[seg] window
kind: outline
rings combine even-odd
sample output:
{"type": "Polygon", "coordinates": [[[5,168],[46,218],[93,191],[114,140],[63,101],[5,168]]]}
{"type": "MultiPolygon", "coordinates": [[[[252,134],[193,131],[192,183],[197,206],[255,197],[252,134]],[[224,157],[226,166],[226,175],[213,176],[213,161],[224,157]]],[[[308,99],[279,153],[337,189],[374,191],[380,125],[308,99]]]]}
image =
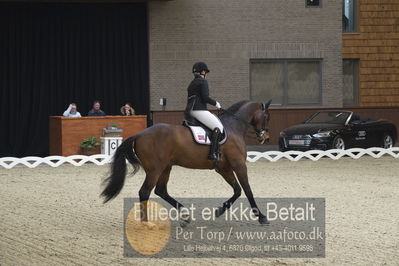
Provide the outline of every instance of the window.
{"type": "Polygon", "coordinates": [[[251,99],[264,101],[272,99],[274,104],[283,106],[298,105],[319,105],[321,102],[321,62],[318,60],[252,60],[250,73],[251,93],[251,99]]]}
{"type": "Polygon", "coordinates": [[[309,7],[319,7],[320,5],[321,0],[306,0],[306,6],[309,7]]]}
{"type": "Polygon", "coordinates": [[[343,62],[343,104],[346,105],[353,105],[357,104],[358,79],[358,60],[356,59],[344,59],[343,62]]]}
{"type": "Polygon", "coordinates": [[[342,20],[343,26],[343,32],[356,32],[357,30],[357,5],[356,0],[343,0],[343,9],[342,7],[343,13],[342,20]]]}

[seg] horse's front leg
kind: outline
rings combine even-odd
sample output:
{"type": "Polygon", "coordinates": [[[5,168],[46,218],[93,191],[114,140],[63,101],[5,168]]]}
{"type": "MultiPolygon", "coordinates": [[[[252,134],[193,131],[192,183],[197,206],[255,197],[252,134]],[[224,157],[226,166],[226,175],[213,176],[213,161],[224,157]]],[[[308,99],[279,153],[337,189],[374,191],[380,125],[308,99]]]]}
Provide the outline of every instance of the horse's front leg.
{"type": "Polygon", "coordinates": [[[217,218],[218,217],[221,216],[225,211],[231,207],[236,200],[236,199],[240,197],[241,193],[241,188],[238,182],[237,181],[233,171],[230,166],[225,168],[219,169],[216,171],[221,175],[222,175],[226,182],[233,188],[234,192],[233,196],[231,198],[224,202],[222,206],[217,209],[215,214],[217,218]]]}
{"type": "Polygon", "coordinates": [[[245,193],[248,199],[253,212],[258,217],[259,223],[264,224],[269,224],[269,221],[268,221],[266,216],[262,214],[257,205],[254,199],[252,191],[249,184],[248,179],[247,168],[244,161],[244,163],[240,163],[233,166],[233,168],[241,185],[241,186],[245,193]]]}

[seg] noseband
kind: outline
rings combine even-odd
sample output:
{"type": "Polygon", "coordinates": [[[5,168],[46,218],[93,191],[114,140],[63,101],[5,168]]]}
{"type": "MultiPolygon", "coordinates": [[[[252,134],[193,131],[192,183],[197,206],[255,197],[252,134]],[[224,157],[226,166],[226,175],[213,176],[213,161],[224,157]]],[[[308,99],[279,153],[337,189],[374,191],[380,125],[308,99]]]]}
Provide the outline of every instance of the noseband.
{"type": "Polygon", "coordinates": [[[261,137],[267,132],[268,132],[268,129],[267,128],[263,128],[257,129],[254,128],[256,136],[260,138],[261,137]]]}

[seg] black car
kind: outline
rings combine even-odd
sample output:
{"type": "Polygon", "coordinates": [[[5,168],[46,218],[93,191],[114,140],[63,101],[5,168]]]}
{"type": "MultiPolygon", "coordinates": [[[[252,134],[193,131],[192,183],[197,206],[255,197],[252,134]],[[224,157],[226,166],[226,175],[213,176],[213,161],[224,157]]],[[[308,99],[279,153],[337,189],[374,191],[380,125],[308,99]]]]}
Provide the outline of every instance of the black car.
{"type": "Polygon", "coordinates": [[[314,114],[307,120],[300,124],[288,128],[280,132],[279,147],[281,151],[292,150],[299,150],[304,151],[314,149],[322,150],[333,149],[344,149],[358,147],[362,148],[377,147],[389,148],[394,146],[397,136],[396,126],[392,123],[386,120],[380,119],[361,118],[356,114],[350,111],[330,110],[328,111],[321,111],[314,114]]]}

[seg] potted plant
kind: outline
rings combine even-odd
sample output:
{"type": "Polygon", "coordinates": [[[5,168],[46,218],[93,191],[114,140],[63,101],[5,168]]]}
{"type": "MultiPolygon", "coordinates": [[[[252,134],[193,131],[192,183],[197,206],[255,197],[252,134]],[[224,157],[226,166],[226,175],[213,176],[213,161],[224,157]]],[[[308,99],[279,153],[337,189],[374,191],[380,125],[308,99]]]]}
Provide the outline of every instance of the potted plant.
{"type": "Polygon", "coordinates": [[[99,154],[100,152],[99,147],[101,144],[97,139],[96,137],[92,136],[89,137],[84,139],[83,140],[80,146],[82,153],[82,154],[87,155],[99,154]]]}

